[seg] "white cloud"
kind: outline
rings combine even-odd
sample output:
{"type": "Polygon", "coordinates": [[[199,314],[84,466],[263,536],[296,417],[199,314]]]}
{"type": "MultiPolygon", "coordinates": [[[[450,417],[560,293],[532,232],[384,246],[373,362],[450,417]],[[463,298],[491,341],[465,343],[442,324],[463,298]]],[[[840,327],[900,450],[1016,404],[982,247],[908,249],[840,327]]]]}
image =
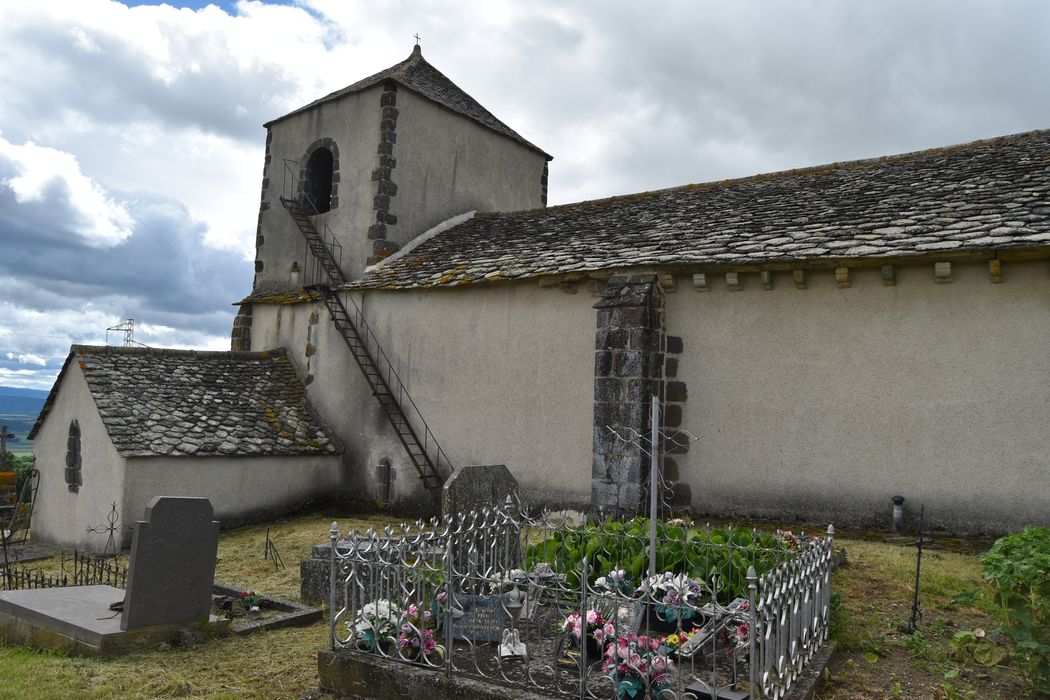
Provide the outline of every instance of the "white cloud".
{"type": "Polygon", "coordinates": [[[97,182],[83,174],[74,155],[57,149],[37,145],[30,141],[20,145],[9,142],[0,133],[0,176],[10,172],[8,177],[0,179],[0,186],[11,190],[19,204],[44,202],[49,199],[60,199],[67,205],[66,220],[58,223],[67,225],[69,230],[84,238],[90,245],[111,246],[124,240],[131,235],[134,223],[126,208],[111,198],[97,182]]]}
{"type": "Polygon", "coordinates": [[[6,355],[8,359],[16,360],[21,364],[28,364],[40,366],[46,366],[47,363],[45,358],[31,353],[24,353],[16,354],[9,351],[6,355]]]}
{"type": "Polygon", "coordinates": [[[838,160],[894,153],[1049,126],[1050,95],[1031,78],[1050,72],[1050,42],[1044,41],[1050,5],[1032,0],[1004,4],[887,0],[877,4],[816,1],[704,3],[674,0],[659,5],[618,0],[589,5],[552,0],[445,3],[419,0],[391,3],[297,0],[294,5],[241,1],[231,13],[211,5],[197,12],[165,5],[128,7],[111,0],[51,0],[44,2],[0,2],[0,126],[0,232],[6,246],[0,260],[0,312],[0,364],[21,381],[45,383],[65,358],[70,342],[103,342],[105,328],[133,315],[144,343],[182,347],[226,347],[233,309],[226,305],[248,292],[261,175],[265,133],[260,124],[407,57],[417,31],[427,59],[519,133],[556,156],[549,175],[552,204],[838,160]],[[45,358],[46,367],[18,363],[19,355],[45,358]]]}

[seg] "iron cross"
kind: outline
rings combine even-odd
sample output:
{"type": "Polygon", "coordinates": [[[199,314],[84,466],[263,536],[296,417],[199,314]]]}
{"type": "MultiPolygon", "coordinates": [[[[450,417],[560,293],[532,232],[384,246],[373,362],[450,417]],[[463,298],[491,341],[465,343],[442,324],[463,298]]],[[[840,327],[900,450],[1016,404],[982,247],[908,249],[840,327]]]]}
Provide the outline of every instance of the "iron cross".
{"type": "Polygon", "coordinates": [[[418,33],[415,33],[414,36],[416,44],[416,46],[420,46],[419,45],[421,38],[418,33]]]}

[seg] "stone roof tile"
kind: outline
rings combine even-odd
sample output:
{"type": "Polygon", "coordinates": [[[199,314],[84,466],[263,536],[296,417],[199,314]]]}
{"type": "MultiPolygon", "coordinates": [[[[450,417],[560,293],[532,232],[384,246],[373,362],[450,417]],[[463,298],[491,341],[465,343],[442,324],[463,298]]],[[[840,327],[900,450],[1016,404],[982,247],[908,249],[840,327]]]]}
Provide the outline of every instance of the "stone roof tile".
{"type": "Polygon", "coordinates": [[[803,261],[932,255],[945,252],[1042,248],[1050,238],[1050,129],[961,145],[863,161],[855,161],[518,212],[479,214],[366,271],[363,278],[347,285],[358,289],[436,287],[642,266],[722,264],[747,265],[803,261]]]}
{"type": "Polygon", "coordinates": [[[284,349],[261,352],[225,352],[74,345],[32,431],[34,437],[54,404],[62,377],[73,360],[79,364],[106,429],[118,452],[124,457],[238,455],[325,455],[340,452],[307,401],[305,389],[284,349]]]}

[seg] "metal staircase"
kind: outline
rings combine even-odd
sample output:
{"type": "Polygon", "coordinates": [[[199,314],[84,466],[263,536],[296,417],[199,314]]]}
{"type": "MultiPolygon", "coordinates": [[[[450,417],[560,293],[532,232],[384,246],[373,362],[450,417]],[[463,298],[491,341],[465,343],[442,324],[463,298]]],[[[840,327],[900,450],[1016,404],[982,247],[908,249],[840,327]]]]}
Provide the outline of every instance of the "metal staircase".
{"type": "Polygon", "coordinates": [[[310,199],[304,195],[287,161],[284,182],[293,182],[298,196],[281,196],[280,201],[289,212],[306,241],[313,258],[327,276],[327,283],[309,284],[303,288],[311,299],[324,303],[334,324],[347,346],[427,489],[436,494],[454,469],[377,339],[365,320],[360,308],[350,295],[343,294],[350,304],[350,310],[330,286],[345,284],[347,280],[340,267],[339,255],[341,250],[327,226],[319,232],[309,211],[317,212],[310,199]]]}
{"type": "Polygon", "coordinates": [[[306,289],[311,298],[322,301],[329,310],[329,314],[390,422],[427,489],[440,489],[448,475],[452,473],[452,467],[390,361],[363,319],[360,310],[351,298],[352,314],[343,303],[337,293],[326,287],[318,285],[306,289]]]}

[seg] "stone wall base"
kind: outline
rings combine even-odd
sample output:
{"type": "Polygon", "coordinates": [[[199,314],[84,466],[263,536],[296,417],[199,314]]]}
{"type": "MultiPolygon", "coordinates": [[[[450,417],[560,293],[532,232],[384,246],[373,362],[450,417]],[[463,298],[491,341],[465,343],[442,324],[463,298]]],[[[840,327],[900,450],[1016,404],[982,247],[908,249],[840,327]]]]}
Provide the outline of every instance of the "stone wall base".
{"type": "Polygon", "coordinates": [[[322,650],[318,652],[318,666],[320,690],[340,697],[356,699],[399,700],[403,698],[455,698],[461,700],[544,700],[546,696],[524,691],[520,688],[508,688],[463,677],[448,678],[443,672],[416,667],[375,656],[322,650]]]}

